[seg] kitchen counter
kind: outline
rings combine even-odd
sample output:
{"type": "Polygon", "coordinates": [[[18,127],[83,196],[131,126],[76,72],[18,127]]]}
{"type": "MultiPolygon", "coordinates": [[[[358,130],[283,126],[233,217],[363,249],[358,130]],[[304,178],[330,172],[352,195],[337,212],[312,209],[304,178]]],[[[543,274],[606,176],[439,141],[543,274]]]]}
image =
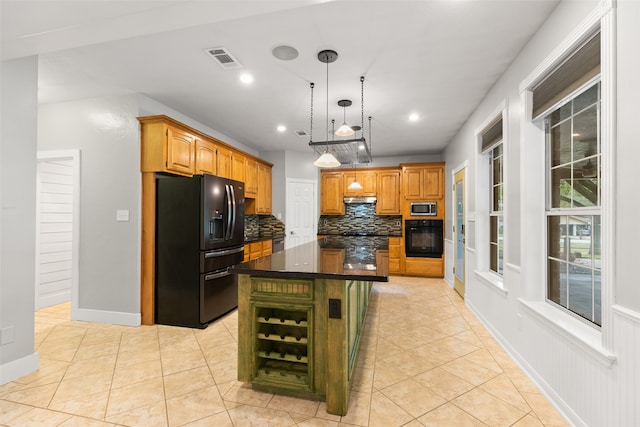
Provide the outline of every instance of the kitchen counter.
{"type": "Polygon", "coordinates": [[[244,241],[245,244],[264,241],[273,240],[273,239],[285,237],[285,235],[283,234],[261,234],[259,235],[249,235],[245,236],[244,241]]]}
{"type": "Polygon", "coordinates": [[[388,264],[388,238],[379,236],[375,237],[363,237],[327,236],[327,237],[247,262],[235,265],[228,269],[230,273],[238,274],[259,275],[264,277],[314,279],[359,280],[385,282],[389,281],[388,264]],[[339,252],[330,250],[344,251],[339,252]]]}
{"type": "Polygon", "coordinates": [[[385,237],[373,238],[331,236],[231,267],[228,272],[238,275],[238,380],[247,383],[257,390],[309,399],[326,401],[326,409],[329,414],[344,415],[348,412],[349,397],[355,378],[360,340],[364,328],[370,292],[374,281],[388,282],[388,241],[385,237]]]}

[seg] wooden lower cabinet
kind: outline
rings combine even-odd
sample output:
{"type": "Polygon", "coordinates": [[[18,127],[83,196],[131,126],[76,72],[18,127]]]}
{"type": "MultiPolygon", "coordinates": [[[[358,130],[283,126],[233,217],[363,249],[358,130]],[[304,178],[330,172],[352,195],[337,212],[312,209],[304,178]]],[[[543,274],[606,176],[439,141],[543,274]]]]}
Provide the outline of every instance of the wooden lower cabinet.
{"type": "Polygon", "coordinates": [[[402,273],[401,264],[402,242],[402,237],[390,237],[388,242],[389,252],[389,274],[398,274],[402,273]]]}
{"type": "Polygon", "coordinates": [[[444,277],[444,262],[442,258],[417,258],[405,257],[405,269],[404,273],[407,275],[426,277],[444,277]]]}

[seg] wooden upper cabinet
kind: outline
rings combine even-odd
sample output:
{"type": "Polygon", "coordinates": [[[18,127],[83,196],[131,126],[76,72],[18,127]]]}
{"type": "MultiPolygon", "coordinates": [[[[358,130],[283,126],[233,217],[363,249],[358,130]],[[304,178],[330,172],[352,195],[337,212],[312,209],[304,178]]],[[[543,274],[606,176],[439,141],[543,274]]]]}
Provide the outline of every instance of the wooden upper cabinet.
{"type": "Polygon", "coordinates": [[[196,135],[160,120],[141,121],[141,172],[166,172],[189,176],[193,174],[195,165],[196,135]]]}
{"type": "Polygon", "coordinates": [[[246,181],[246,165],[245,167],[246,159],[241,153],[233,152],[231,160],[231,179],[233,179],[245,183],[246,181]]]}
{"type": "Polygon", "coordinates": [[[271,214],[272,210],[272,169],[268,166],[258,162],[258,195],[256,199],[256,209],[258,214],[271,214]]]}
{"type": "Polygon", "coordinates": [[[257,196],[258,188],[258,180],[257,176],[258,172],[257,167],[257,161],[251,158],[247,158],[245,164],[245,198],[254,198],[257,196]]]}
{"type": "Polygon", "coordinates": [[[216,175],[227,178],[232,178],[232,156],[233,152],[229,149],[221,146],[217,146],[217,171],[216,175]]]}
{"type": "Polygon", "coordinates": [[[403,184],[403,195],[406,200],[430,200],[443,198],[444,194],[444,163],[433,163],[430,164],[402,165],[403,174],[402,178],[403,184]]]}
{"type": "Polygon", "coordinates": [[[343,197],[343,172],[323,172],[321,174],[321,215],[343,215],[345,212],[343,197]]]}
{"type": "Polygon", "coordinates": [[[396,170],[397,171],[382,171],[378,173],[377,197],[376,212],[379,215],[401,215],[400,194],[400,171],[396,170]]]}
{"type": "Polygon", "coordinates": [[[425,187],[424,194],[425,198],[430,199],[440,199],[444,197],[444,168],[441,166],[431,167],[425,168],[425,187]]]}
{"type": "Polygon", "coordinates": [[[211,141],[199,138],[196,141],[195,164],[194,174],[208,174],[215,175],[217,162],[216,157],[216,146],[211,141]]]}
{"type": "Polygon", "coordinates": [[[359,171],[361,172],[355,171],[345,171],[343,174],[343,183],[344,187],[343,194],[348,197],[359,196],[377,196],[377,180],[378,174],[374,171],[359,171]],[[356,178],[363,188],[360,190],[350,190],[348,187],[356,178]]]}

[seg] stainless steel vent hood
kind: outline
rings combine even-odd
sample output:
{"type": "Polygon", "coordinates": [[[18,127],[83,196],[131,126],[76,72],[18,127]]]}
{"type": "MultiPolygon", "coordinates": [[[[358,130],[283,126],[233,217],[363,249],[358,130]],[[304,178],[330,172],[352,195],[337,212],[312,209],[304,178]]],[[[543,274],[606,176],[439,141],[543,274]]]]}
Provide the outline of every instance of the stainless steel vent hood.
{"type": "Polygon", "coordinates": [[[347,204],[376,204],[377,200],[378,199],[374,196],[370,196],[372,197],[344,197],[344,203],[347,204]]]}

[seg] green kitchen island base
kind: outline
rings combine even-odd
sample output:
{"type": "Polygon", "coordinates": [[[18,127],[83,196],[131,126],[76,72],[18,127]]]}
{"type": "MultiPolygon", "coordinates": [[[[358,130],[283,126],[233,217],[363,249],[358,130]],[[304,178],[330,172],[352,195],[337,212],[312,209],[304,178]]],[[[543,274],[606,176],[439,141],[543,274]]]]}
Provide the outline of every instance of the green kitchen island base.
{"type": "Polygon", "coordinates": [[[293,278],[265,277],[258,274],[243,274],[238,270],[239,303],[238,301],[238,380],[251,384],[253,389],[309,399],[326,401],[327,413],[344,416],[348,411],[349,397],[361,335],[363,331],[372,283],[368,280],[358,280],[341,277],[337,278],[293,278]]]}

